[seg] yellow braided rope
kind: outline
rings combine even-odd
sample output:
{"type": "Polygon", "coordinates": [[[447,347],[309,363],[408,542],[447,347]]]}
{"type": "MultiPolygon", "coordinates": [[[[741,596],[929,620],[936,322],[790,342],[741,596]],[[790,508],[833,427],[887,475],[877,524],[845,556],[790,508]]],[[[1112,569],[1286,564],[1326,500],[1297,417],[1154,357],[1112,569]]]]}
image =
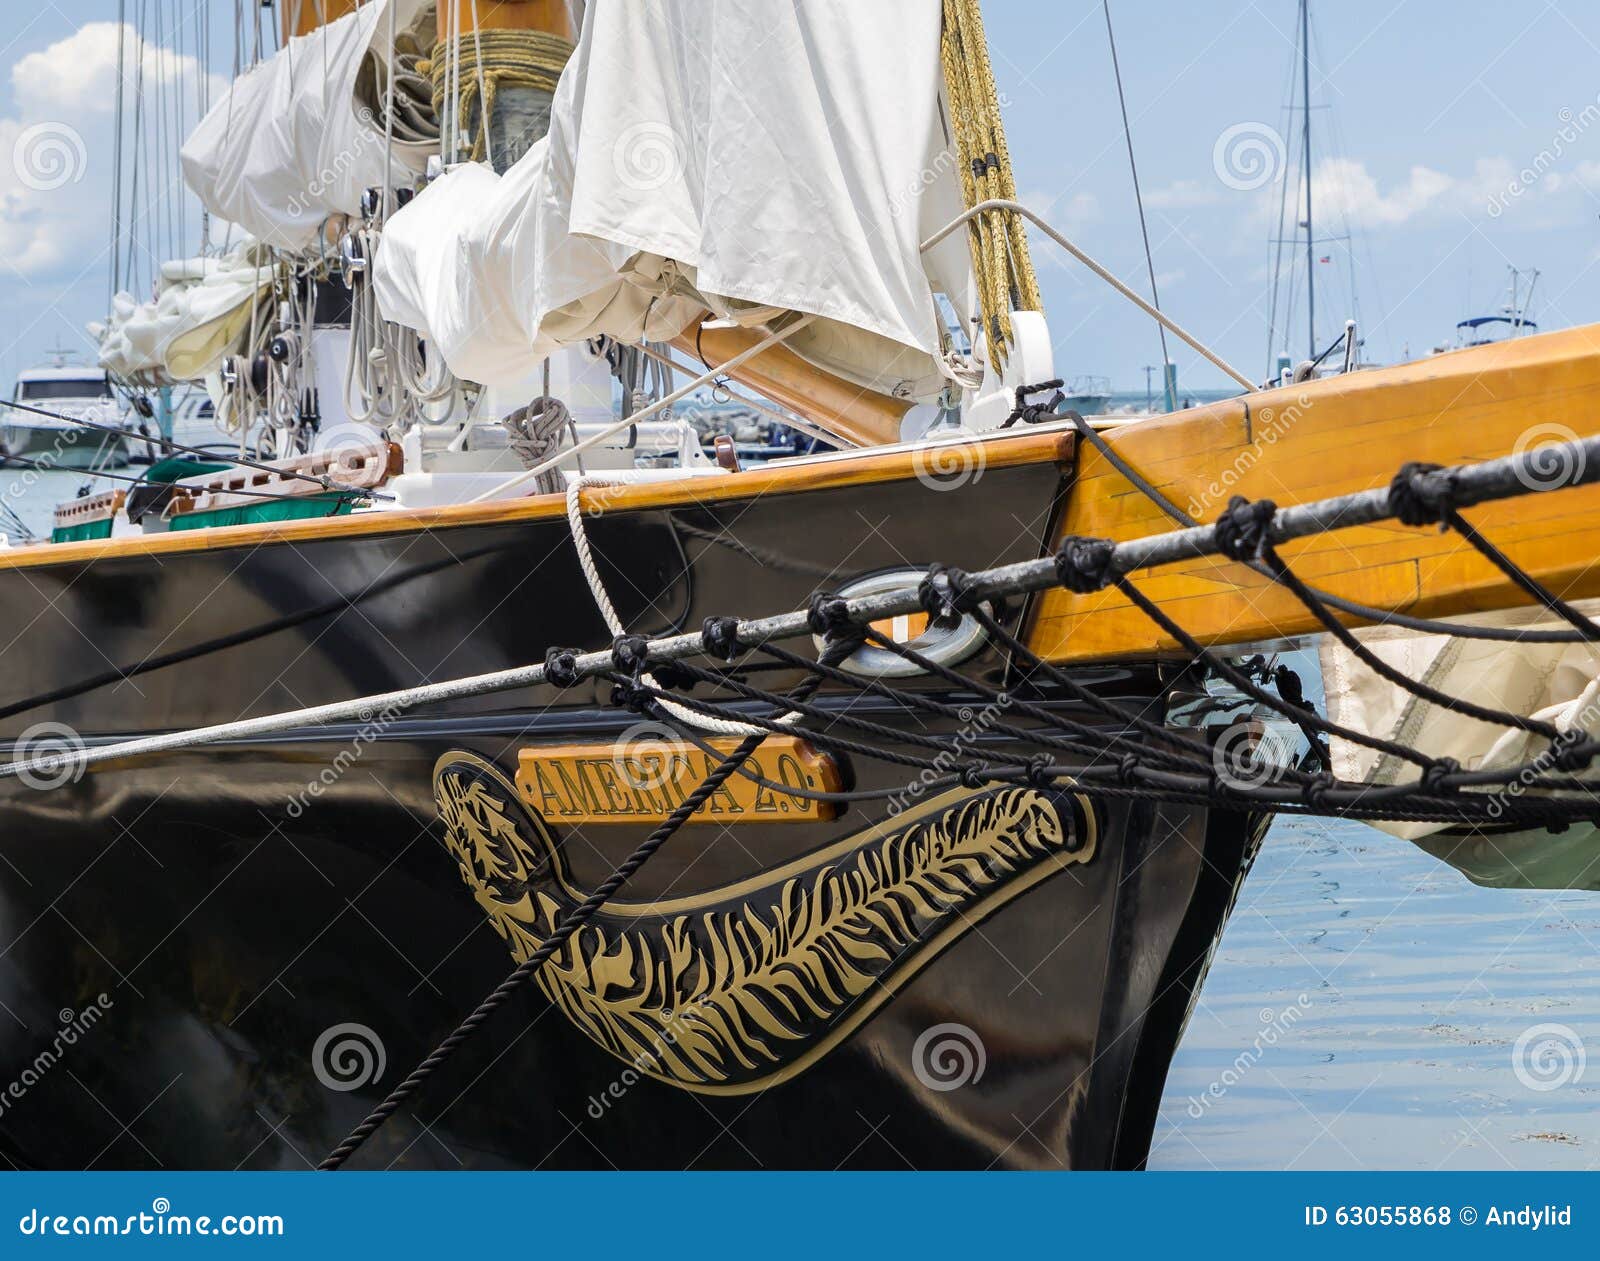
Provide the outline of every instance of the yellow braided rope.
{"type": "Polygon", "coordinates": [[[499,89],[503,86],[532,88],[552,93],[575,45],[561,36],[534,30],[481,30],[460,35],[458,54],[453,54],[449,41],[436,44],[429,60],[419,63],[418,70],[431,77],[435,112],[444,119],[451,55],[458,55],[459,92],[457,132],[464,135],[470,128],[472,112],[480,92],[480,55],[483,99],[477,134],[473,137],[469,160],[480,161],[486,156],[488,131],[499,89]]]}
{"type": "MultiPolygon", "coordinates": [[[[969,209],[988,199],[1016,199],[1016,189],[978,0],[943,0],[941,60],[956,145],[965,205],[969,209]]],[[[1042,310],[1042,300],[1021,218],[1009,211],[987,211],[969,221],[968,235],[983,324],[994,364],[1003,366],[1012,340],[1011,310],[1042,310]]]]}

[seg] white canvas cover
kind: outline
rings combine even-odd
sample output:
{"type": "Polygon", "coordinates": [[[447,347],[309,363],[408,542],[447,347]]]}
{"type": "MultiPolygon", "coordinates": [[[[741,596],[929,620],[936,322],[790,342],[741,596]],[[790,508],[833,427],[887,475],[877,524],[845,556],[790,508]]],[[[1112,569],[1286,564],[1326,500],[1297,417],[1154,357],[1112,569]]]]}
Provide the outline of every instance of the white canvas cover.
{"type": "MultiPolygon", "coordinates": [[[[1365,647],[1402,674],[1454,697],[1548,722],[1563,732],[1576,729],[1600,736],[1600,644],[1510,643],[1430,635],[1392,627],[1375,627],[1355,632],[1365,647]]],[[[1453,758],[1466,770],[1504,769],[1534,761],[1549,745],[1541,736],[1457,715],[1420,699],[1378,676],[1329,635],[1319,645],[1328,719],[1363,733],[1394,740],[1433,758],[1453,758]]],[[[1544,888],[1600,888],[1600,831],[1580,823],[1557,835],[1547,831],[1499,832],[1487,829],[1468,838],[1445,833],[1446,824],[1419,822],[1379,822],[1374,827],[1416,842],[1482,884],[1544,888]]],[[[1417,765],[1336,737],[1329,742],[1334,771],[1341,778],[1383,785],[1417,781],[1417,765]]],[[[1543,609],[1529,608],[1457,619],[1467,623],[1542,630],[1567,629],[1567,624],[1543,609]]],[[[1532,781],[1499,798],[1504,801],[1533,795],[1532,781]]],[[[1600,610],[1600,602],[1579,602],[1577,607],[1593,618],[1600,610]]]]}
{"type": "MultiPolygon", "coordinates": [[[[381,48],[387,35],[391,2],[397,27],[412,21],[424,0],[376,0],[290,43],[275,55],[243,74],[193,131],[180,152],[186,182],[212,214],[237,225],[268,245],[291,251],[313,243],[320,224],[331,213],[358,213],[364,189],[384,184],[387,166],[383,130],[370,109],[356,101],[357,77],[369,45],[381,48]]],[[[396,150],[396,178],[408,162],[423,162],[418,155],[396,150]]]]}
{"type": "MultiPolygon", "coordinates": [[[[825,317],[806,341],[847,375],[916,396],[937,388],[938,321],[919,241],[962,209],[940,110],[939,7],[928,0],[812,0],[801,6],[782,0],[597,0],[588,6],[578,46],[556,91],[550,134],[502,177],[478,166],[453,169],[389,221],[375,264],[380,309],[440,347],[455,373],[484,383],[526,375],[529,363],[558,346],[603,332],[627,339],[670,336],[704,306],[791,309],[825,317]]],[[[942,288],[965,293],[965,242],[957,233],[933,263],[955,280],[942,288]]]]}
{"type": "Polygon", "coordinates": [[[101,366],[121,380],[161,383],[204,378],[234,349],[247,327],[256,301],[269,301],[273,270],[255,243],[245,242],[223,257],[173,261],[162,265],[157,299],[143,304],[124,291],[114,297],[110,319],[99,328],[101,366]]]}

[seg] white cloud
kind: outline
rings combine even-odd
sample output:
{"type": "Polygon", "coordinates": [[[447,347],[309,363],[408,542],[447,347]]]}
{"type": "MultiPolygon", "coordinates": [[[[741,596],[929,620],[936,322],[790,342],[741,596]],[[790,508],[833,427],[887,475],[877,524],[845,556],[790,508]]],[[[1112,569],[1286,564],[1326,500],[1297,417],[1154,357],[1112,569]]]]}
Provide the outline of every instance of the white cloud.
{"type": "Polygon", "coordinates": [[[1181,179],[1168,186],[1153,190],[1145,195],[1144,202],[1148,209],[1188,209],[1218,204],[1223,200],[1223,189],[1214,184],[1209,184],[1194,180],[1181,179]]]}
{"type": "MultiPolygon", "coordinates": [[[[1515,213],[1522,227],[1570,226],[1586,219],[1600,185],[1600,161],[1584,160],[1565,168],[1538,164],[1521,166],[1506,157],[1481,157],[1466,174],[1450,174],[1422,164],[1412,165],[1403,178],[1386,182],[1373,175],[1364,162],[1331,157],[1316,164],[1312,179],[1316,215],[1320,223],[1344,221],[1366,229],[1395,228],[1450,219],[1492,220],[1515,213]]],[[[1276,219],[1283,187],[1278,181],[1263,191],[1255,209],[1259,221],[1276,219]]]]}
{"type": "MultiPolygon", "coordinates": [[[[19,57],[9,72],[15,107],[0,118],[0,272],[30,278],[73,275],[109,266],[101,254],[109,239],[119,43],[122,53],[128,134],[131,138],[133,85],[142,66],[147,140],[163,120],[169,134],[179,93],[183,93],[185,118],[197,120],[202,70],[195,59],[144,41],[132,27],[95,21],[43,49],[19,57]]],[[[141,175],[160,196],[181,196],[172,185],[176,170],[153,171],[148,160],[141,175]]],[[[224,85],[214,76],[205,76],[214,94],[224,85]]]]}
{"type": "Polygon", "coordinates": [[[56,109],[74,114],[113,112],[117,93],[118,47],[121,32],[123,71],[131,87],[142,64],[143,86],[149,100],[155,93],[187,80],[192,82],[198,66],[193,58],[144,41],[131,26],[121,27],[115,22],[91,22],[46,49],[25,55],[12,67],[11,84],[21,110],[37,116],[56,109]]]}
{"type": "Polygon", "coordinates": [[[1384,190],[1361,162],[1333,157],[1325,160],[1313,170],[1312,184],[1319,212],[1370,227],[1392,226],[1402,224],[1426,212],[1436,209],[1460,189],[1460,183],[1450,176],[1422,165],[1413,166],[1404,182],[1384,190]]]}

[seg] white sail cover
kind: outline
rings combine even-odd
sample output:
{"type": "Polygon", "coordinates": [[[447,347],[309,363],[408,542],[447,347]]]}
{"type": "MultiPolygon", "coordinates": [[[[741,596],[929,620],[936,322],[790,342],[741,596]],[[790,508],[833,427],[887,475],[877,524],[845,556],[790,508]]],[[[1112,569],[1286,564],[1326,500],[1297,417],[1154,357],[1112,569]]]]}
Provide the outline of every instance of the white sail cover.
{"type": "MultiPolygon", "coordinates": [[[[1392,668],[1443,693],[1491,708],[1543,720],[1563,732],[1577,730],[1600,737],[1600,646],[1584,643],[1510,643],[1425,634],[1394,627],[1375,627],[1355,632],[1365,647],[1392,668]]],[[[1453,758],[1466,770],[1501,770],[1537,761],[1549,742],[1538,735],[1477,720],[1442,709],[1381,678],[1328,635],[1319,645],[1328,718],[1339,725],[1403,744],[1433,758],[1453,758]]],[[[1577,823],[1564,832],[1475,830],[1471,837],[1448,831],[1443,823],[1381,822],[1373,826],[1418,844],[1484,885],[1544,888],[1600,888],[1600,830],[1577,823]]],[[[1341,778],[1380,785],[1417,782],[1420,769],[1412,763],[1350,741],[1334,737],[1329,743],[1333,769],[1341,778]]],[[[1566,623],[1544,609],[1529,608],[1457,619],[1464,623],[1532,630],[1569,629],[1566,623]]],[[[1510,790],[1498,790],[1491,805],[1535,797],[1534,776],[1510,790]]],[[[1600,612],[1600,602],[1579,602],[1577,607],[1591,617],[1600,612]]]]}
{"type": "MultiPolygon", "coordinates": [[[[382,185],[390,168],[382,127],[369,109],[356,103],[356,83],[363,59],[374,40],[382,47],[392,3],[399,28],[411,22],[424,0],[374,0],[354,12],[290,42],[275,55],[242,75],[197,126],[180,151],[185,180],[211,214],[236,224],[262,242],[282,249],[298,250],[314,242],[322,220],[333,213],[357,214],[364,189],[382,185]]],[[[403,162],[416,158],[399,149],[392,164],[397,178],[410,171],[403,162]]]]}
{"type": "Polygon", "coordinates": [[[172,261],[161,265],[158,296],[154,302],[138,303],[129,293],[119,292],[113,300],[110,320],[92,329],[100,336],[100,365],[119,379],[159,384],[203,378],[217,367],[223,357],[237,348],[258,302],[271,300],[270,288],[274,274],[270,261],[253,242],[245,242],[222,257],[172,261]]]}
{"type": "MultiPolygon", "coordinates": [[[[489,384],[527,377],[530,363],[556,347],[602,333],[630,339],[671,336],[702,308],[786,308],[825,317],[808,339],[848,365],[853,353],[881,389],[907,384],[882,380],[881,367],[917,377],[901,393],[914,394],[939,386],[931,357],[939,350],[939,326],[920,239],[962,210],[940,111],[939,6],[927,0],[653,0],[598,0],[587,7],[579,44],[556,90],[550,133],[502,177],[479,165],[453,169],[389,221],[375,263],[377,291],[384,318],[416,328],[461,376],[489,384]]],[[[964,293],[965,243],[957,233],[939,263],[964,293]]]]}

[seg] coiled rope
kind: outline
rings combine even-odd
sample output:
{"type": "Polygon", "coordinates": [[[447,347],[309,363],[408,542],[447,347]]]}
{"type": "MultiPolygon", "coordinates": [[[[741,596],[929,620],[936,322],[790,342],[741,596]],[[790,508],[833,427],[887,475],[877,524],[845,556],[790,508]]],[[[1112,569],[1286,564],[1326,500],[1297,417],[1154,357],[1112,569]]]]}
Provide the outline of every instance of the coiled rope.
{"type": "MultiPolygon", "coordinates": [[[[944,0],[941,57],[965,205],[969,211],[987,200],[1015,201],[1017,194],[990,57],[978,0],[944,0]]],[[[1005,363],[1014,337],[1010,315],[1013,310],[1043,311],[1043,304],[1023,225],[1015,213],[998,207],[974,216],[967,227],[972,264],[991,362],[998,367],[1005,363]]]]}
{"type": "Polygon", "coordinates": [[[534,89],[553,94],[560,75],[575,48],[571,41],[549,32],[529,30],[478,30],[465,37],[436,44],[429,59],[418,63],[417,69],[431,78],[435,113],[444,120],[451,79],[459,83],[456,107],[456,133],[465,134],[471,127],[474,106],[480,106],[478,125],[468,156],[471,161],[483,161],[487,153],[489,129],[499,91],[506,86],[534,89]]]}

